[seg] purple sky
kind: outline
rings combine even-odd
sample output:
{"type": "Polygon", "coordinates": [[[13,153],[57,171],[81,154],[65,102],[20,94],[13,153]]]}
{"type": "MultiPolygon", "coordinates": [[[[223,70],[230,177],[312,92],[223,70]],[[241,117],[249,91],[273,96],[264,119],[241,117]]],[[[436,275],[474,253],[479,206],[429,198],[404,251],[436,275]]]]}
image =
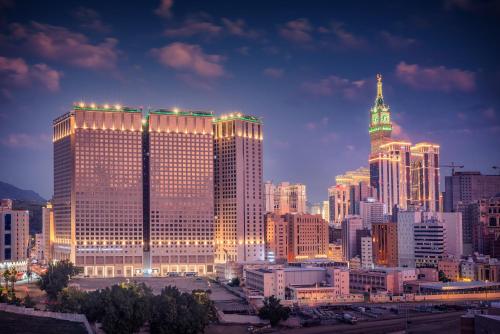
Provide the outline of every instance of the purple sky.
{"type": "Polygon", "coordinates": [[[72,102],[120,103],[133,106],[213,110],[217,114],[236,110],[263,117],[265,125],[265,179],[306,183],[310,201],[326,200],[328,186],[333,184],[335,175],[366,165],[369,151],[368,114],[376,93],[375,73],[383,73],[385,101],[391,106],[396,136],[416,142],[426,140],[441,143],[442,163],[453,161],[466,165],[466,169],[492,173],[491,165],[500,165],[500,68],[499,62],[500,2],[458,0],[411,2],[389,2],[275,1],[269,2],[199,1],[139,1],[134,3],[113,1],[57,2],[0,0],[0,180],[35,191],[48,198],[52,195],[52,163],[51,120],[69,110],[72,102]]]}

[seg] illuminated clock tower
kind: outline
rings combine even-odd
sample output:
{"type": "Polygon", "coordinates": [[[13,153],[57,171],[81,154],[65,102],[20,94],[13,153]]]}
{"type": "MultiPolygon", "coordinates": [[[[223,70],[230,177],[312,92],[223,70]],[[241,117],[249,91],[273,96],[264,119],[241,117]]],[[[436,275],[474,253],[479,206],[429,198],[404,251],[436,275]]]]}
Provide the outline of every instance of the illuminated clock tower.
{"type": "Polygon", "coordinates": [[[371,108],[370,113],[370,123],[369,130],[371,142],[371,152],[374,153],[378,151],[381,145],[390,141],[391,140],[392,126],[390,115],[390,110],[389,106],[384,103],[382,91],[382,75],[377,73],[377,94],[373,108],[371,108]]]}

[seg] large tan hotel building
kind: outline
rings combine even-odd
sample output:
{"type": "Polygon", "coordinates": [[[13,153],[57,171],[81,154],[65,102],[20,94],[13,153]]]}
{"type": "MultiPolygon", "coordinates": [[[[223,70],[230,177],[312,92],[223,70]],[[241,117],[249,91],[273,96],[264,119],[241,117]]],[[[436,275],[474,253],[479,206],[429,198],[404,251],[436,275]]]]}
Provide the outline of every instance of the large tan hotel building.
{"type": "Polygon", "coordinates": [[[214,263],[230,260],[264,259],[262,168],[262,124],[256,117],[240,115],[215,119],[211,112],[164,110],[150,111],[143,119],[142,110],[114,105],[86,105],[82,103],[74,106],[70,112],[53,121],[54,161],[54,197],[53,201],[54,223],[53,254],[54,259],[69,259],[83,268],[86,275],[102,277],[144,275],[164,275],[170,272],[195,272],[202,275],[214,273],[214,263]],[[214,144],[216,148],[215,163],[217,176],[214,184],[214,144]],[[228,129],[228,136],[222,134],[222,128],[228,129]],[[216,241],[221,251],[216,254],[216,241]],[[221,245],[219,240],[224,240],[229,244],[221,245]]]}

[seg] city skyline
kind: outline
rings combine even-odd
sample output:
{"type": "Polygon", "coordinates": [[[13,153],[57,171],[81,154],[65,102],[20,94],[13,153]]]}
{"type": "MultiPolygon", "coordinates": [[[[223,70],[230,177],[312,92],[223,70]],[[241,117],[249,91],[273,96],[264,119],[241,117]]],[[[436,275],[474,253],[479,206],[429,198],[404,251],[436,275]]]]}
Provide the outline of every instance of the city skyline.
{"type": "MultiPolygon", "coordinates": [[[[258,11],[244,4],[242,10],[229,10],[222,1],[211,5],[174,2],[171,7],[161,7],[159,1],[151,1],[139,7],[124,3],[120,17],[113,15],[113,4],[90,2],[83,8],[75,2],[67,2],[58,8],[63,16],[41,9],[42,3],[5,3],[0,18],[0,71],[5,79],[0,82],[2,94],[0,154],[11,157],[2,165],[2,180],[23,188],[33,189],[49,199],[53,194],[50,126],[52,119],[68,111],[73,102],[106,103],[150,107],[213,110],[218,114],[236,111],[262,117],[266,128],[264,147],[264,180],[283,181],[306,184],[309,202],[319,202],[327,198],[327,188],[335,183],[335,176],[368,164],[367,159],[369,152],[368,117],[375,93],[375,75],[380,72],[384,77],[384,98],[391,108],[396,137],[417,142],[426,140],[440,144],[442,164],[454,161],[487,174],[495,173],[490,167],[498,164],[498,154],[487,154],[500,145],[500,104],[497,84],[499,69],[494,59],[498,46],[476,37],[499,30],[494,22],[498,12],[493,2],[484,2],[483,7],[449,1],[423,4],[420,8],[395,4],[376,5],[364,4],[363,14],[356,5],[338,4],[335,11],[329,10],[327,2],[317,2],[314,7],[296,3],[291,10],[282,10],[280,1],[269,5],[273,20],[261,18],[258,11]],[[176,55],[186,62],[172,62],[176,55]],[[431,31],[441,32],[432,37],[431,31]]],[[[449,170],[440,172],[442,181],[449,170]]]]}

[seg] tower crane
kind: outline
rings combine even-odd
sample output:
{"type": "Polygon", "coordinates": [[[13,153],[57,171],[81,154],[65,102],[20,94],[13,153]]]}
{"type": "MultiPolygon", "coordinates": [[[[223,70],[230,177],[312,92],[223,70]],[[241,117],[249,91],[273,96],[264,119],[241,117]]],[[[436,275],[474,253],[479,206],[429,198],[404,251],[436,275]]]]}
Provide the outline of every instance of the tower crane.
{"type": "Polygon", "coordinates": [[[448,165],[441,165],[438,167],[442,167],[451,168],[451,175],[453,176],[455,173],[455,168],[464,168],[464,165],[458,165],[454,163],[456,162],[452,162],[448,165]]]}

